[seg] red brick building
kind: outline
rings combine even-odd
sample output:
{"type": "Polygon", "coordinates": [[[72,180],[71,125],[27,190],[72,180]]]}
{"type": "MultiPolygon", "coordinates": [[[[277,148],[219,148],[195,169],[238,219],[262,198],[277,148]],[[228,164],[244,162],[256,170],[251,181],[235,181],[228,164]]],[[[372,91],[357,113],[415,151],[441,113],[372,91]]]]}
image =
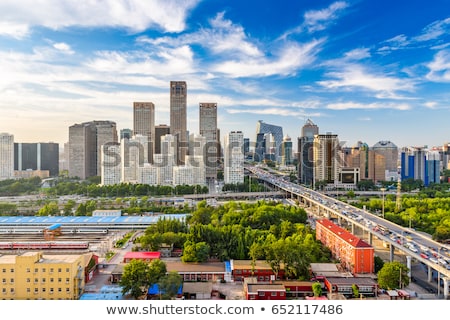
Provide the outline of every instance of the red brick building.
{"type": "Polygon", "coordinates": [[[266,261],[258,260],[256,261],[254,266],[252,266],[252,260],[230,260],[232,277],[234,281],[243,281],[245,278],[254,277],[256,278],[258,282],[266,282],[284,279],[284,266],[281,266],[280,270],[277,275],[273,272],[270,266],[266,261]]]}
{"type": "Polygon", "coordinates": [[[374,273],[374,248],[364,241],[346,230],[338,226],[329,220],[326,219],[316,220],[316,239],[320,241],[331,250],[333,256],[340,261],[341,265],[347,270],[354,274],[374,273]]]}
{"type": "Polygon", "coordinates": [[[150,262],[155,259],[160,259],[162,253],[158,252],[127,252],[124,257],[123,260],[124,263],[127,263],[134,259],[141,260],[146,262],[150,262]]]}
{"type": "Polygon", "coordinates": [[[281,284],[268,284],[248,283],[245,287],[246,300],[286,300],[286,288],[281,284]]]}

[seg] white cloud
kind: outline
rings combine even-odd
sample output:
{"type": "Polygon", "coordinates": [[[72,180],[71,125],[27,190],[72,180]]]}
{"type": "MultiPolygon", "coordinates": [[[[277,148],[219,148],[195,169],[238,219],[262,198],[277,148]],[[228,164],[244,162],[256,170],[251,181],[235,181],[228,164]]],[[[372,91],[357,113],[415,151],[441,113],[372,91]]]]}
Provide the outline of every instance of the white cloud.
{"type": "Polygon", "coordinates": [[[433,61],[429,62],[426,66],[429,70],[426,76],[427,80],[438,82],[450,82],[450,50],[442,50],[437,53],[434,57],[433,61]]]}
{"type": "Polygon", "coordinates": [[[11,37],[17,39],[21,39],[28,35],[29,33],[29,29],[27,24],[23,24],[4,21],[0,21],[0,36],[4,36],[11,37]]]}
{"type": "Polygon", "coordinates": [[[67,54],[73,54],[74,52],[71,48],[71,46],[63,42],[61,42],[53,44],[53,47],[58,50],[67,54]]]}
{"type": "Polygon", "coordinates": [[[326,75],[336,80],[329,80],[319,81],[318,83],[323,86],[330,89],[347,88],[349,89],[354,88],[360,88],[381,93],[386,96],[394,96],[395,91],[410,91],[414,89],[414,86],[411,80],[407,79],[391,77],[385,75],[375,74],[371,74],[360,65],[356,64],[347,64],[339,71],[330,72],[326,75]]]}
{"type": "Polygon", "coordinates": [[[186,0],[182,1],[172,0],[94,0],[88,1],[67,0],[63,1],[43,0],[38,1],[32,0],[2,0],[0,4],[0,11],[2,15],[3,25],[9,26],[10,34],[23,35],[29,26],[42,26],[53,29],[59,29],[72,26],[91,27],[123,27],[134,32],[142,31],[152,26],[157,26],[166,32],[179,32],[185,30],[185,21],[188,13],[201,0],[186,0]]]}
{"type": "Polygon", "coordinates": [[[300,68],[307,66],[313,62],[315,58],[315,54],[319,51],[319,47],[323,40],[314,40],[306,44],[301,45],[297,43],[287,43],[281,48],[279,52],[275,54],[273,59],[267,57],[255,58],[251,58],[239,60],[223,61],[215,65],[212,69],[217,72],[233,77],[271,76],[272,75],[292,75],[297,73],[300,68]]]}
{"type": "Polygon", "coordinates": [[[309,11],[304,14],[304,25],[309,32],[313,32],[325,29],[330,23],[337,18],[337,13],[342,10],[349,6],[345,1],[338,1],[333,3],[325,9],[317,10],[313,10],[309,11]]]}
{"type": "Polygon", "coordinates": [[[338,103],[331,103],[326,106],[327,109],[334,110],[340,110],[359,109],[368,110],[391,109],[400,110],[403,111],[410,110],[411,106],[407,104],[396,104],[388,103],[390,104],[382,103],[371,103],[349,102],[342,102],[338,103]]]}

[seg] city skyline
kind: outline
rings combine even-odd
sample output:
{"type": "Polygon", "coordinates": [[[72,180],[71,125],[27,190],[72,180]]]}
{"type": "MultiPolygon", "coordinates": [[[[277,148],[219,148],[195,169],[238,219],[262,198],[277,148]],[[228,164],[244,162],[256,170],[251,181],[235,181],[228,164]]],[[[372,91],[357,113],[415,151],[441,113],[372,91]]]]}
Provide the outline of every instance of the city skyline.
{"type": "Polygon", "coordinates": [[[432,7],[421,2],[393,3],[386,1],[317,1],[313,3],[278,1],[255,2],[201,1],[130,1],[92,1],[84,7],[74,0],[56,4],[50,1],[41,1],[38,9],[34,9],[32,1],[1,1],[0,10],[4,16],[0,25],[0,57],[3,69],[0,84],[0,106],[3,112],[0,122],[0,131],[12,134],[16,142],[56,142],[62,145],[68,141],[69,127],[74,124],[97,120],[115,121],[118,129],[133,128],[133,102],[147,101],[155,104],[155,124],[170,124],[170,95],[168,84],[172,81],[186,81],[189,88],[187,98],[187,131],[199,133],[198,103],[217,103],[217,125],[222,138],[231,131],[241,130],[252,141],[256,141],[256,127],[258,120],[283,127],[283,132],[295,141],[308,118],[319,127],[320,133],[333,133],[349,147],[361,140],[370,146],[387,139],[398,146],[441,146],[450,140],[450,129],[446,122],[449,113],[450,49],[450,17],[443,9],[447,1],[437,0],[432,7]]]}

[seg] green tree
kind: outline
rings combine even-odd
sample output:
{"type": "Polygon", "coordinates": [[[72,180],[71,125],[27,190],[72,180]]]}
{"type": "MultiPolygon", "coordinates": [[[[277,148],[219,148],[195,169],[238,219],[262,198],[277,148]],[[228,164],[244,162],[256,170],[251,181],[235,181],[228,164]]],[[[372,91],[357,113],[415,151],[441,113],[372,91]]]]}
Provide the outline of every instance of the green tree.
{"type": "Polygon", "coordinates": [[[316,282],[312,284],[312,288],[314,295],[314,297],[320,297],[322,294],[322,286],[320,282],[316,282]]]}
{"type": "Polygon", "coordinates": [[[397,261],[391,262],[386,262],[378,273],[378,283],[381,289],[388,289],[403,288],[409,284],[409,279],[408,274],[409,270],[407,266],[397,261]]]}
{"type": "Polygon", "coordinates": [[[119,284],[122,288],[122,294],[129,294],[135,299],[139,298],[148,287],[149,281],[149,264],[141,260],[134,259],[127,263],[124,267],[123,274],[119,284]]]}
{"type": "Polygon", "coordinates": [[[166,275],[167,271],[167,266],[165,262],[159,259],[154,259],[149,263],[148,270],[148,286],[152,286],[153,284],[157,284],[160,280],[162,278],[166,275]]]}
{"type": "Polygon", "coordinates": [[[164,298],[172,299],[176,297],[180,287],[182,284],[183,280],[181,276],[176,271],[172,271],[160,279],[159,283],[160,292],[162,292],[164,298]]]}

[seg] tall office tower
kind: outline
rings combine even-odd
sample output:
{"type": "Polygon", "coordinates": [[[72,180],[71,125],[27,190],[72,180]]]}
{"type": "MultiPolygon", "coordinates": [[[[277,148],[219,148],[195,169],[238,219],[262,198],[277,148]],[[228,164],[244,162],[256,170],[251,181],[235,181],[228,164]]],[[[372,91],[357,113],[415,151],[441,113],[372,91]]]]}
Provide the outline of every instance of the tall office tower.
{"type": "Polygon", "coordinates": [[[287,135],[283,138],[283,140],[281,148],[282,150],[281,163],[283,166],[287,166],[292,164],[292,142],[291,138],[287,135]]]}
{"type": "Polygon", "coordinates": [[[78,177],[81,179],[85,179],[92,176],[99,176],[101,173],[101,146],[105,144],[117,143],[118,139],[116,123],[111,121],[91,121],[73,125],[69,127],[69,176],[74,177],[78,177]]]}
{"type": "Polygon", "coordinates": [[[245,158],[251,157],[250,156],[250,139],[248,138],[244,138],[244,154],[245,158]]]}
{"type": "Polygon", "coordinates": [[[440,167],[441,165],[440,156],[439,152],[428,152],[426,159],[426,178],[425,185],[427,186],[432,183],[435,184],[439,184],[440,182],[440,167]]]}
{"type": "Polygon", "coordinates": [[[164,124],[160,124],[160,125],[155,126],[155,130],[154,149],[155,150],[154,153],[156,154],[160,154],[161,152],[161,137],[167,134],[170,134],[170,128],[168,125],[164,124]]]}
{"type": "Polygon", "coordinates": [[[224,182],[227,184],[235,184],[244,183],[244,150],[243,135],[242,131],[232,131],[224,137],[224,182]]]}
{"type": "Polygon", "coordinates": [[[185,81],[170,81],[170,130],[172,135],[176,136],[177,140],[177,165],[184,164],[188,146],[187,145],[188,138],[187,127],[187,85],[185,81]]]}
{"type": "Polygon", "coordinates": [[[437,155],[431,154],[427,151],[425,147],[407,147],[402,150],[401,155],[401,180],[409,179],[420,180],[427,186],[431,183],[439,183],[440,181],[436,175],[436,170],[439,170],[440,166],[440,159],[437,155]]]}
{"type": "Polygon", "coordinates": [[[201,135],[197,134],[190,134],[189,139],[189,156],[186,157],[186,165],[187,165],[193,168],[193,184],[206,185],[206,169],[204,157],[204,151],[206,147],[207,142],[205,137],[201,135]]]}
{"type": "Polygon", "coordinates": [[[314,136],[313,149],[313,187],[315,183],[324,181],[328,184],[335,184],[339,179],[339,172],[343,165],[342,152],[340,149],[338,137],[336,134],[327,133],[325,134],[317,134],[314,136]]]}
{"type": "Polygon", "coordinates": [[[120,132],[120,136],[119,141],[125,138],[130,139],[131,139],[133,135],[133,131],[130,129],[124,128],[126,129],[121,129],[120,132]]]}
{"type": "Polygon", "coordinates": [[[217,125],[217,103],[199,103],[199,134],[206,138],[206,144],[204,152],[204,158],[206,169],[206,180],[213,180],[217,179],[217,173],[218,159],[220,155],[220,146],[217,125]]]}
{"type": "MultiPolygon", "coordinates": [[[[122,163],[120,155],[121,155],[121,147],[119,143],[112,144],[106,144],[101,147],[101,185],[113,185],[121,183],[121,167],[122,163]]],[[[123,141],[127,138],[120,140],[123,141]]]]}
{"type": "Polygon", "coordinates": [[[302,128],[301,133],[301,137],[298,138],[298,143],[297,147],[298,153],[298,178],[300,183],[309,186],[313,186],[313,150],[314,136],[319,134],[319,130],[318,126],[308,119],[302,128]]]}
{"type": "Polygon", "coordinates": [[[133,102],[133,121],[134,125],[133,130],[133,135],[138,135],[147,136],[149,145],[147,149],[149,162],[153,160],[155,137],[155,105],[151,102],[133,102]]]}
{"type": "Polygon", "coordinates": [[[255,147],[254,158],[253,160],[257,162],[262,162],[265,158],[265,152],[266,148],[265,143],[265,134],[263,133],[257,133],[256,138],[256,143],[255,147]]]}
{"type": "Polygon", "coordinates": [[[398,148],[393,142],[389,141],[379,141],[370,149],[383,156],[385,160],[385,169],[391,172],[397,172],[399,163],[398,162],[398,155],[399,151],[398,148]]]}
{"type": "Polygon", "coordinates": [[[444,143],[442,150],[442,165],[441,170],[443,170],[450,169],[450,143],[444,143]]]}
{"type": "MultiPolygon", "coordinates": [[[[281,145],[283,138],[283,130],[281,126],[278,126],[266,123],[261,120],[260,119],[257,123],[256,130],[256,135],[261,134],[259,133],[267,134],[271,134],[273,137],[275,145],[274,148],[275,148],[275,152],[274,156],[276,161],[279,162],[281,161],[281,145]]],[[[267,145],[267,140],[266,143],[267,145]]]]}
{"type": "Polygon", "coordinates": [[[0,133],[0,180],[12,179],[14,176],[14,137],[12,134],[4,133],[0,133]]]}
{"type": "Polygon", "coordinates": [[[49,143],[14,143],[14,170],[21,171],[30,170],[49,171],[49,176],[59,176],[59,145],[56,143],[49,143]]]}

